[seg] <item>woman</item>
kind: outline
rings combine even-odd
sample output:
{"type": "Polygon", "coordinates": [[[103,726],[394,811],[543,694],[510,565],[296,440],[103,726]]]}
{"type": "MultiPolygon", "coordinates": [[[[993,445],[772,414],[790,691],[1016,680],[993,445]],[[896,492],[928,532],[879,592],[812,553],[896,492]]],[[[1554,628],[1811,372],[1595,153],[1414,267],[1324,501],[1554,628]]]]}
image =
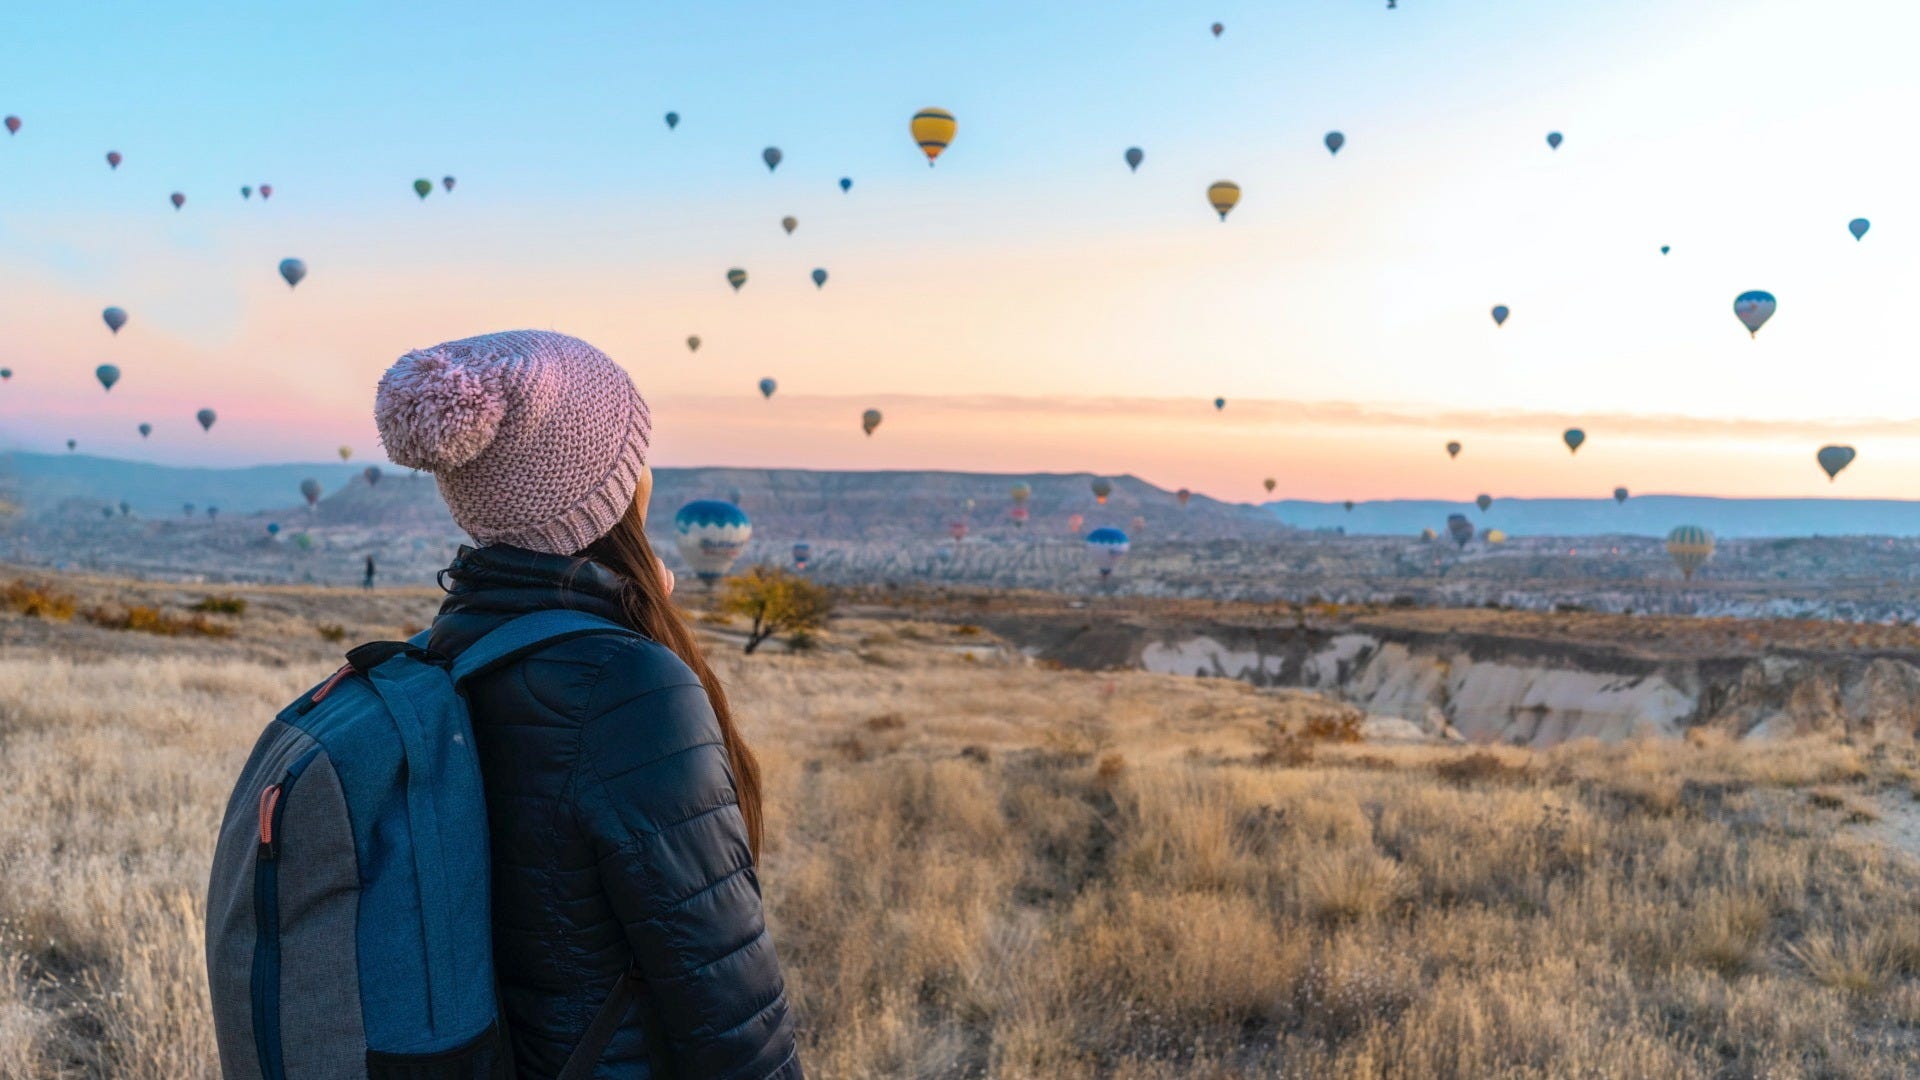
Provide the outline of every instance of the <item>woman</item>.
{"type": "Polygon", "coordinates": [[[669,598],[674,581],[646,540],[650,412],[624,371],[586,342],[551,332],[519,331],[481,336],[409,353],[387,370],[378,390],[375,420],[393,462],[433,472],[454,520],[482,546],[463,549],[442,577],[450,593],[432,627],[430,649],[453,657],[496,625],[533,610],[568,607],[604,616],[636,631],[564,639],[467,686],[488,801],[495,963],[519,1077],[556,1077],[609,1000],[618,1019],[592,1076],[657,1079],[797,1080],[802,1076],[779,964],[764,925],[755,866],[762,825],[758,768],[733,719],[725,694],[669,598]]]}

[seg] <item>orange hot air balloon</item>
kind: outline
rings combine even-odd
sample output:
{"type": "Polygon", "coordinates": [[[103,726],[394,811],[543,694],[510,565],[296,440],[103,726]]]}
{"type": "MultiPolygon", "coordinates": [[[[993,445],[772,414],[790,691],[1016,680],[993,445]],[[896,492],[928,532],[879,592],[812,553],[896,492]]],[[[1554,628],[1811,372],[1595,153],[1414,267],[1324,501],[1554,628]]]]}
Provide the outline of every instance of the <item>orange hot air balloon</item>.
{"type": "Polygon", "coordinates": [[[1069,531],[1077,535],[1081,530],[1084,523],[1084,519],[1082,515],[1076,513],[1069,516],[1068,521],[1069,531]]]}
{"type": "Polygon", "coordinates": [[[944,109],[929,107],[921,110],[914,115],[910,123],[910,132],[928,160],[930,167],[951,142],[957,130],[957,123],[952,114],[944,109]]]}

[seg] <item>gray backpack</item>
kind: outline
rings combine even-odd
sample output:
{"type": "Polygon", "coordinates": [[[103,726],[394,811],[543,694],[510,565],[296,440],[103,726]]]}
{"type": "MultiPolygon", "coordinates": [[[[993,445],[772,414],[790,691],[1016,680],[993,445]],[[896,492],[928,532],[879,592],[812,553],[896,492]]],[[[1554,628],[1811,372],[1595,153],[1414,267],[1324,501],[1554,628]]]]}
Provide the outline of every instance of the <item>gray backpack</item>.
{"type": "MultiPolygon", "coordinates": [[[[213,863],[206,926],[207,961],[222,1072],[231,1080],[490,1080],[512,1076],[512,1059],[496,997],[491,952],[489,845],[484,796],[463,683],[553,643],[580,635],[633,632],[608,620],[576,611],[552,610],[520,616],[484,636],[451,663],[425,649],[426,633],[408,642],[373,642],[348,652],[346,666],[281,711],[258,740],[228,803],[213,863]]],[[[560,1074],[566,1080],[588,1075],[634,998],[634,979],[622,979],[560,1074]]]]}

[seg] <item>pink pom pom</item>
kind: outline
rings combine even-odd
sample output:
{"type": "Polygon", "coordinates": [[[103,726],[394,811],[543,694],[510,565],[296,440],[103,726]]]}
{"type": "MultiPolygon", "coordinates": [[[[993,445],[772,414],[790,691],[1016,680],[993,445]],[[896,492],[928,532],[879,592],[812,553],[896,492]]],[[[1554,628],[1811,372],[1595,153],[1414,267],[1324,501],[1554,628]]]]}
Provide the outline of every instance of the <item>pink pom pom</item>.
{"type": "Polygon", "coordinates": [[[499,365],[465,363],[461,358],[438,349],[410,352],[394,364],[381,379],[376,396],[375,419],[389,459],[402,466],[437,471],[456,468],[476,458],[493,440],[507,406],[499,365]]]}

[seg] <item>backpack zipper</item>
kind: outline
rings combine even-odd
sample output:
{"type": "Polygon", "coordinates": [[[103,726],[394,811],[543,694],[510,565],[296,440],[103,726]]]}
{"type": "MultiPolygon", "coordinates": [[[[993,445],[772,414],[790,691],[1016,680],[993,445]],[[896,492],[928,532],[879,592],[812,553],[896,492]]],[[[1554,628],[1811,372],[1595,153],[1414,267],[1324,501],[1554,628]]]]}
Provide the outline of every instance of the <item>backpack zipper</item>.
{"type": "Polygon", "coordinates": [[[281,781],[262,790],[259,806],[259,828],[255,870],[254,903],[256,937],[250,983],[254,1039],[263,1080],[285,1080],[280,1029],[280,963],[278,873],[285,800],[297,779],[321,750],[316,746],[291,763],[281,781]]]}

